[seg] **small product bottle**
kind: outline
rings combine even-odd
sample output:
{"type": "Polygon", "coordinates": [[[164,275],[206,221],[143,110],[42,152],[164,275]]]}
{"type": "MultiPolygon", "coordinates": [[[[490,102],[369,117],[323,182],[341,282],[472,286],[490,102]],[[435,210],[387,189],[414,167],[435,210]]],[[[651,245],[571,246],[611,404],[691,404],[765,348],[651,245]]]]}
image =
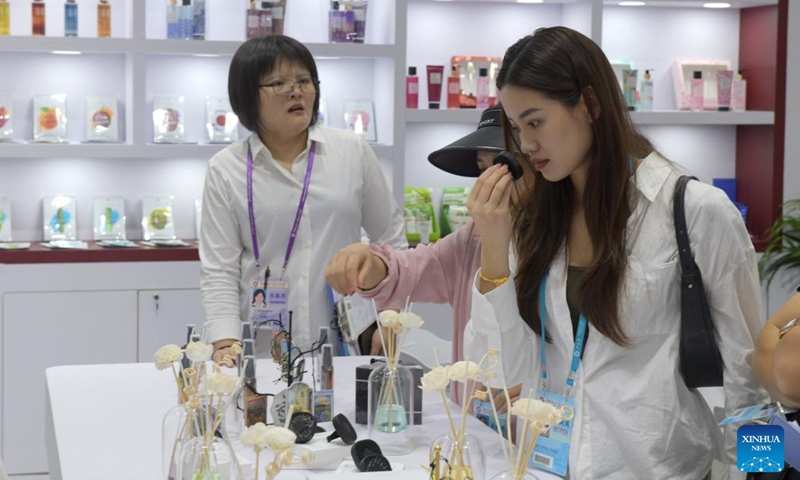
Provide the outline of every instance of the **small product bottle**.
{"type": "Polygon", "coordinates": [[[355,12],[353,11],[352,4],[347,1],[344,5],[344,15],[343,36],[342,41],[351,43],[355,43],[356,33],[355,16],[355,12]]]}
{"type": "Polygon", "coordinates": [[[260,34],[260,11],[256,8],[256,4],[254,1],[250,1],[248,9],[246,13],[246,39],[258,38],[260,34]]]}
{"type": "Polygon", "coordinates": [[[178,0],[168,0],[167,5],[167,39],[176,39],[181,38],[180,15],[180,8],[178,5],[178,0]]]}
{"type": "Polygon", "coordinates": [[[412,66],[408,68],[408,74],[406,82],[406,107],[412,109],[417,109],[419,102],[419,80],[416,67],[412,66]]]}
{"type": "Polygon", "coordinates": [[[641,97],[639,107],[639,111],[653,111],[653,95],[654,83],[652,79],[651,80],[650,70],[645,70],[645,71],[641,85],[641,97]]]}
{"type": "Polygon", "coordinates": [[[180,9],[180,38],[185,39],[192,39],[193,37],[194,14],[192,0],[182,0],[182,5],[180,9]]]}
{"type": "Polygon", "coordinates": [[[321,375],[320,381],[322,390],[333,390],[334,386],[333,350],[332,349],[333,346],[329,344],[324,344],[322,348],[321,375]]]}
{"type": "Polygon", "coordinates": [[[272,6],[272,22],[273,34],[278,35],[283,35],[284,29],[284,7],[282,3],[273,1],[271,4],[272,6]]]}
{"type": "Polygon", "coordinates": [[[67,0],[65,4],[65,25],[64,32],[66,37],[78,37],[78,5],[75,0],[67,0]]]}
{"type": "Polygon", "coordinates": [[[98,9],[98,38],[111,38],[111,7],[107,0],[99,0],[98,9]]]}
{"type": "Polygon", "coordinates": [[[691,83],[690,104],[690,109],[693,111],[703,111],[704,88],[704,84],[701,71],[694,71],[691,83]]]}
{"type": "Polygon", "coordinates": [[[273,35],[273,11],[271,2],[261,1],[261,8],[259,12],[259,36],[263,37],[273,35]]]}
{"type": "Polygon", "coordinates": [[[732,94],[731,103],[731,107],[732,111],[746,111],[746,81],[743,77],[744,70],[742,68],[737,74],[732,83],[731,96],[732,94]]]}
{"type": "Polygon", "coordinates": [[[193,38],[197,40],[205,40],[206,30],[206,0],[194,0],[193,19],[193,38]]]}
{"type": "Polygon", "coordinates": [[[453,66],[450,73],[447,84],[447,109],[455,109],[460,108],[460,79],[457,67],[453,66]]]}
{"type": "Polygon", "coordinates": [[[477,80],[476,91],[476,108],[479,110],[483,110],[489,107],[489,85],[488,68],[479,68],[479,76],[477,80]]]}
{"type": "Polygon", "coordinates": [[[0,0],[0,36],[10,35],[10,6],[7,0],[0,0]]]}
{"type": "Polygon", "coordinates": [[[32,36],[45,36],[46,32],[45,25],[45,5],[43,0],[34,0],[32,4],[32,36]]]}

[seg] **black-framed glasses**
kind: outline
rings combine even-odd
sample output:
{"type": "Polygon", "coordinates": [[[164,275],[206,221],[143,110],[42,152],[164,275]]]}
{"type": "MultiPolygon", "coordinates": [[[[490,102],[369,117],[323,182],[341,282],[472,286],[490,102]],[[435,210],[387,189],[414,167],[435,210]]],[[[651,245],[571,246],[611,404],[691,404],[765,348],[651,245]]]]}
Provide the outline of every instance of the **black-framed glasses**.
{"type": "Polygon", "coordinates": [[[266,84],[259,84],[259,87],[270,87],[276,95],[285,96],[291,95],[295,91],[295,87],[299,87],[300,92],[303,94],[312,94],[317,92],[320,82],[318,79],[310,77],[306,77],[295,81],[279,79],[266,84]]]}

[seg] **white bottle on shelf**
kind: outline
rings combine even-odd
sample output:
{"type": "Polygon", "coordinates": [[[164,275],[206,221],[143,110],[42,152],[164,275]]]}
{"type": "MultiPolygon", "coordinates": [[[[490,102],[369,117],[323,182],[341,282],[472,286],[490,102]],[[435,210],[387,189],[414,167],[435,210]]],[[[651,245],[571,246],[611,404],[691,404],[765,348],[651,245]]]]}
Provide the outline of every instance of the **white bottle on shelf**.
{"type": "Polygon", "coordinates": [[[732,83],[731,92],[731,111],[746,111],[746,81],[743,77],[743,70],[739,70],[732,83]]]}
{"type": "Polygon", "coordinates": [[[653,111],[653,99],[654,83],[652,79],[651,80],[650,70],[645,70],[645,71],[641,85],[641,96],[639,106],[639,111],[653,111]]]}

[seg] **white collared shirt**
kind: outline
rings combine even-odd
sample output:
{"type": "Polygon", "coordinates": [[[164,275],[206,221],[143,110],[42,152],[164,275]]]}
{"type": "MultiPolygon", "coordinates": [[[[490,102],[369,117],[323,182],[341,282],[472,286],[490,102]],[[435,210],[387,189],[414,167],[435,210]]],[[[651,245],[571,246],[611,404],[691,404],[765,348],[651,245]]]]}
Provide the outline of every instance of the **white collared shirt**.
{"type": "Polygon", "coordinates": [[[342,247],[360,241],[362,226],[374,243],[386,243],[395,248],[407,248],[402,211],[394,199],[373,151],[360,136],[345,130],[314,127],[309,130],[309,144],[295,161],[291,173],[277,163],[256,134],[225,148],[210,160],[205,183],[200,237],[201,287],[206,317],[206,341],[212,342],[227,338],[241,338],[241,321],[249,318],[249,307],[252,288],[250,282],[255,276],[263,279],[265,267],[270,266],[272,280],[277,280],[280,274],[299,202],[307,167],[310,140],[317,143],[307,199],[286,274],[290,284],[288,308],[293,311],[293,340],[304,350],[317,339],[319,327],[328,326],[331,316],[324,275],[328,260],[342,247]],[[261,270],[257,272],[252,244],[248,210],[246,172],[248,142],[254,158],[253,181],[254,215],[258,238],[261,270]]]}
{"type": "MultiPolygon", "coordinates": [[[[570,450],[569,467],[570,479],[657,480],[699,480],[710,470],[713,457],[730,464],[730,478],[745,478],[736,468],[736,425],[726,428],[724,442],[711,412],[699,392],[687,389],[678,370],[680,323],[680,273],[672,210],[672,197],[679,175],[670,164],[653,153],[641,163],[632,179],[631,203],[633,210],[627,226],[627,270],[620,298],[620,319],[631,346],[621,347],[591,327],[572,394],[577,409],[570,450]]],[[[691,249],[701,272],[724,364],[725,415],[730,415],[736,409],[768,400],[748,364],[761,326],[760,291],[755,252],[739,212],[721,190],[693,180],[687,185],[685,203],[691,249]]],[[[523,397],[540,385],[540,340],[520,318],[513,280],[484,295],[479,294],[475,281],[472,318],[465,331],[465,351],[486,352],[490,346],[501,350],[503,372],[509,386],[523,383],[523,397]]],[[[546,327],[554,342],[547,345],[548,390],[563,395],[573,349],[573,328],[566,298],[567,252],[563,247],[549,270],[546,293],[547,312],[546,327]]]]}

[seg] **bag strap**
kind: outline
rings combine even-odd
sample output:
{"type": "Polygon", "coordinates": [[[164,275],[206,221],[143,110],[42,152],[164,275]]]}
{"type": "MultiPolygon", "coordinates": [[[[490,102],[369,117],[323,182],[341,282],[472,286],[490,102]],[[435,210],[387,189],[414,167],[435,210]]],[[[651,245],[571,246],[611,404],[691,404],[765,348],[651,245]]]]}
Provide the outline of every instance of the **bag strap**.
{"type": "Polygon", "coordinates": [[[694,275],[696,267],[690,245],[685,215],[685,194],[686,186],[690,180],[698,180],[695,176],[684,176],[679,177],[676,185],[673,203],[673,214],[678,251],[683,275],[694,275]]]}

